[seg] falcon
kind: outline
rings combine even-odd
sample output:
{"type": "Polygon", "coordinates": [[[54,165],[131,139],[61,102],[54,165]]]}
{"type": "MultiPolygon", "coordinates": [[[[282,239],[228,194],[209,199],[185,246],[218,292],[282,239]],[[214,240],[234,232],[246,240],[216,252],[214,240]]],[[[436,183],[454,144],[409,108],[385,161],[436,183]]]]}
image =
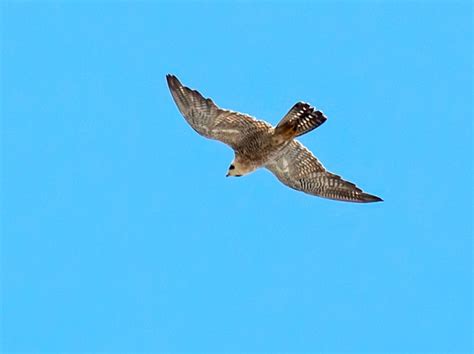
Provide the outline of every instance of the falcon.
{"type": "Polygon", "coordinates": [[[296,103],[281,120],[276,127],[266,122],[242,113],[220,108],[209,98],[205,98],[197,91],[182,85],[175,75],[167,75],[166,79],[173,98],[179,110],[191,127],[199,134],[210,139],[218,140],[228,145],[234,150],[235,156],[228,169],[227,176],[239,177],[248,174],[261,167],[268,169],[284,184],[291,188],[308,194],[336,200],[365,203],[383,201],[379,197],[364,192],[354,184],[344,180],[339,176],[327,171],[315,156],[295,138],[316,129],[328,119],[324,114],[307,103],[301,102],[296,103]]]}

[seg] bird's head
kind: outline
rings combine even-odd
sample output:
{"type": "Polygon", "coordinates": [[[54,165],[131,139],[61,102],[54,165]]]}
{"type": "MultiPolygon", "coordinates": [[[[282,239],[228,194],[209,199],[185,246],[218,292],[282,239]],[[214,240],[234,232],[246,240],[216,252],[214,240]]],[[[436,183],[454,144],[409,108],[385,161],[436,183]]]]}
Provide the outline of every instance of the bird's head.
{"type": "Polygon", "coordinates": [[[232,176],[239,177],[247,174],[253,171],[255,168],[247,164],[242,163],[242,162],[237,159],[235,159],[230,165],[228,171],[226,175],[226,177],[232,176]]]}

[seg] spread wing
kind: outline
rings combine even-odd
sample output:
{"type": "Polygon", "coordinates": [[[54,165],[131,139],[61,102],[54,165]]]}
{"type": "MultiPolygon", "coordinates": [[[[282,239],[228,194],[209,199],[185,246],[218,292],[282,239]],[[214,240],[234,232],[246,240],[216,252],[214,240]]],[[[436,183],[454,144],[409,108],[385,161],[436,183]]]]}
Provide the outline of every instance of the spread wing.
{"type": "Polygon", "coordinates": [[[205,98],[197,91],[184,86],[181,83],[174,75],[166,75],[168,85],[174,100],[180,111],[192,128],[200,134],[208,138],[218,140],[236,149],[247,136],[253,134],[267,131],[272,128],[270,124],[241,113],[219,108],[211,99],[205,98]]]}
{"type": "Polygon", "coordinates": [[[353,183],[344,180],[340,177],[327,171],[312,153],[298,141],[294,140],[287,145],[279,157],[265,166],[284,184],[294,189],[310,194],[332,199],[354,202],[371,202],[382,201],[381,198],[365,193],[353,183]]]}

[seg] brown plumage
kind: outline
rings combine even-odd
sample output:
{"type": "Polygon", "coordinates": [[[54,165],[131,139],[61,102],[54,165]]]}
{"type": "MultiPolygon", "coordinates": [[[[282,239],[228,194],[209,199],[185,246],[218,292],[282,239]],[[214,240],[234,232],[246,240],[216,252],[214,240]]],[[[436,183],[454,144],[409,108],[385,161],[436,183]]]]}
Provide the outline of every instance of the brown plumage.
{"type": "Polygon", "coordinates": [[[235,158],[229,168],[227,176],[241,176],[249,173],[260,167],[264,167],[268,169],[284,184],[294,189],[310,194],[332,199],[355,202],[370,202],[383,201],[379,197],[365,193],[353,183],[344,180],[340,177],[327,171],[311,152],[294,138],[311,131],[325,122],[327,118],[323,113],[306,103],[300,101],[294,105],[275,128],[266,122],[241,113],[219,108],[211,99],[205,98],[198,92],[182,85],[174,75],[167,75],[167,82],[174,100],[183,116],[195,131],[208,138],[221,141],[232,147],[235,153],[235,158]]]}

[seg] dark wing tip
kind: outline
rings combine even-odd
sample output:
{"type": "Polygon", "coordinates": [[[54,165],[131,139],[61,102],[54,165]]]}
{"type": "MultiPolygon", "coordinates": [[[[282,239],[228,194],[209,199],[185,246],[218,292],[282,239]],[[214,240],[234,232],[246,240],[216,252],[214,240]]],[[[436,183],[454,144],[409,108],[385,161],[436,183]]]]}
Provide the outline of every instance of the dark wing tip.
{"type": "Polygon", "coordinates": [[[377,196],[366,193],[363,193],[359,196],[361,197],[361,201],[364,202],[368,203],[375,202],[383,202],[383,199],[377,196]]]}
{"type": "Polygon", "coordinates": [[[171,89],[173,87],[177,87],[181,86],[181,84],[177,77],[171,74],[167,74],[166,77],[168,85],[171,89]]]}

